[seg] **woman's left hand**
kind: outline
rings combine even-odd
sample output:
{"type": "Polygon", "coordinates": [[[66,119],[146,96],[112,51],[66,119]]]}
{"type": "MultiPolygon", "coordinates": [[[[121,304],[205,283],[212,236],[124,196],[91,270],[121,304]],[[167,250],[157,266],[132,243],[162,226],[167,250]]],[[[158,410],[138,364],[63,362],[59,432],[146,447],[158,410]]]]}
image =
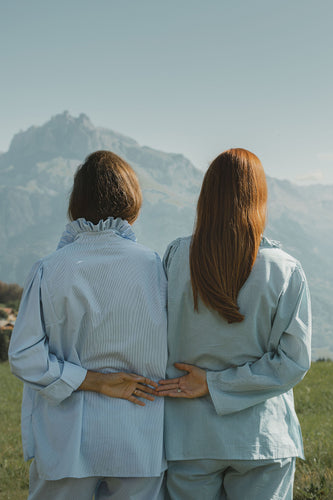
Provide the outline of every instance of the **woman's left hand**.
{"type": "Polygon", "coordinates": [[[193,365],[182,363],[175,363],[174,366],[178,369],[189,373],[186,375],[171,379],[163,380],[159,380],[159,386],[156,390],[157,395],[179,398],[196,398],[204,396],[209,393],[206,377],[206,371],[193,365]]]}

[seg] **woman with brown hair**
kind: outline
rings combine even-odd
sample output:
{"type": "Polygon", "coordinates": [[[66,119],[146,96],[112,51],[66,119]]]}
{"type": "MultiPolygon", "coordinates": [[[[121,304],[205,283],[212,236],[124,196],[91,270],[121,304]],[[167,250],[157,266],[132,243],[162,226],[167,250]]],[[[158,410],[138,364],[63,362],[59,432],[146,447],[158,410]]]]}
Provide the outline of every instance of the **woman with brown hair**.
{"type": "Polygon", "coordinates": [[[246,500],[292,499],[295,457],[303,457],[302,436],[294,408],[292,387],[302,379],[310,365],[311,316],[309,294],[305,275],[299,262],[279,248],[277,244],[262,236],[266,218],[267,188],[264,170],[258,157],[243,149],[231,149],[218,156],[211,164],[204,178],[198,202],[196,226],[192,237],[180,238],[169,245],[164,258],[164,264],[168,280],[168,338],[169,358],[167,372],[169,379],[160,381],[159,394],[167,397],[165,423],[166,454],[169,463],[167,489],[171,500],[215,499],[246,500]]]}
{"type": "Polygon", "coordinates": [[[166,326],[166,282],[162,264],[157,254],[137,243],[131,225],[138,216],[142,199],[140,187],[135,173],[125,161],[109,151],[97,151],[86,158],[76,173],[68,211],[70,221],[56,251],[35,264],[27,280],[9,350],[10,363],[13,373],[24,381],[22,412],[22,435],[25,460],[31,459],[29,500],[107,499],[122,500],[156,500],[164,497],[161,487],[166,464],[163,451],[163,401],[152,395],[159,379],[165,375],[167,357],[166,326]]]}

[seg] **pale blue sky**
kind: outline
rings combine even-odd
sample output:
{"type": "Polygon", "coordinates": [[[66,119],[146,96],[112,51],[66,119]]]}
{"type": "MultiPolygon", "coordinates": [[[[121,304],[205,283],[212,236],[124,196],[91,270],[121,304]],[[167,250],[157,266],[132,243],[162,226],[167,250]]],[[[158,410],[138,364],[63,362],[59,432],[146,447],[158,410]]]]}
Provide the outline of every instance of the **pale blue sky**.
{"type": "Polygon", "coordinates": [[[248,148],[260,157],[268,175],[294,180],[304,177],[319,182],[333,184],[333,2],[329,0],[194,0],[1,0],[0,5],[0,150],[6,151],[14,133],[33,125],[41,125],[52,116],[65,110],[75,115],[85,112],[96,126],[103,126],[130,136],[142,144],[166,151],[183,153],[199,168],[205,169],[213,158],[224,149],[236,146],[248,148]]]}

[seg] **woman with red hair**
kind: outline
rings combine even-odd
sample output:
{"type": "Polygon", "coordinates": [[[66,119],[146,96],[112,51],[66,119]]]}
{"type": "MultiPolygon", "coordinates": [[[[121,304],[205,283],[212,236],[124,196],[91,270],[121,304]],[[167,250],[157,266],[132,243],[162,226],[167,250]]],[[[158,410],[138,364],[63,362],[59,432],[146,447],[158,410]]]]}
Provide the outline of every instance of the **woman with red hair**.
{"type": "Polygon", "coordinates": [[[294,408],[292,388],[302,379],[310,365],[311,318],[309,292],[303,269],[298,261],[280,249],[279,245],[263,236],[266,218],[267,190],[265,174],[260,161],[254,154],[243,149],[231,149],[218,156],[211,164],[205,176],[198,202],[196,224],[193,236],[178,239],[169,245],[164,258],[164,265],[168,280],[168,336],[169,358],[167,372],[168,380],[160,380],[159,394],[166,397],[166,451],[169,464],[167,483],[170,500],[216,499],[247,500],[292,499],[295,457],[304,458],[300,427],[294,408]]]}

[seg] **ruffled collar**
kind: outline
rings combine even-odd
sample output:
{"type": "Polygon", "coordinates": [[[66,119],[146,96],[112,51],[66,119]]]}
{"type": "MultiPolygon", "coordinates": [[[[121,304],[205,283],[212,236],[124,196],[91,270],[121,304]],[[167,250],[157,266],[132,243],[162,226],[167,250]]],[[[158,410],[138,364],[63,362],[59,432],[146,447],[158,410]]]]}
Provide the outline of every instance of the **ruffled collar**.
{"type": "Polygon", "coordinates": [[[81,233],[88,232],[96,233],[109,231],[128,240],[136,241],[135,235],[129,223],[125,219],[109,217],[108,219],[99,221],[96,225],[84,218],[80,218],[67,224],[65,230],[62,235],[58,245],[57,250],[74,241],[81,233]]]}
{"type": "Polygon", "coordinates": [[[265,248],[269,247],[274,248],[281,248],[281,244],[278,241],[270,239],[265,236],[262,236],[260,246],[265,248]]]}

